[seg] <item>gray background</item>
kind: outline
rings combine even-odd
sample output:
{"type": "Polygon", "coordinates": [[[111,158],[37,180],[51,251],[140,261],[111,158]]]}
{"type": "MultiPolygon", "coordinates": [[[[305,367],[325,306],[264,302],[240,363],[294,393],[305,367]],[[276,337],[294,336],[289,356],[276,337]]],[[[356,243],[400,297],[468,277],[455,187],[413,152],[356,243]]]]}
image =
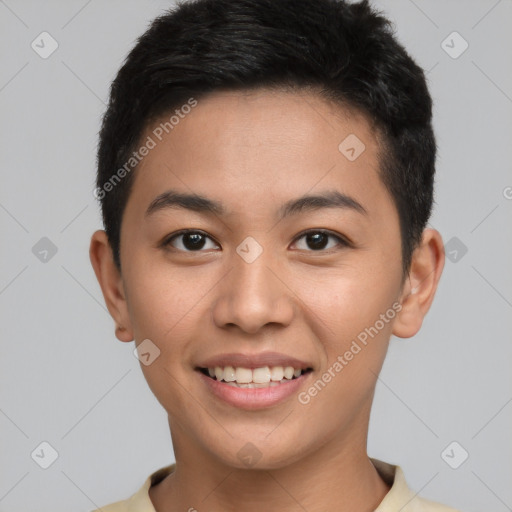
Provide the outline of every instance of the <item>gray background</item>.
{"type": "MultiPolygon", "coordinates": [[[[149,21],[172,3],[161,1],[65,1],[0,0],[0,110],[1,171],[0,208],[1,242],[0,289],[1,339],[0,377],[0,512],[36,510],[40,512],[86,511],[133,494],[152,471],[174,460],[165,414],[145,383],[132,345],[118,342],[88,258],[89,235],[101,226],[98,206],[93,195],[97,134],[110,83],[135,38],[143,32],[149,21]],[[42,31],[48,31],[60,46],[45,60],[30,47],[42,31]],[[48,470],[37,465],[49,461],[50,450],[38,446],[46,440],[59,454],[48,470]],[[46,236],[57,248],[56,254],[44,253],[46,236]]],[[[438,295],[419,335],[407,341],[394,338],[378,385],[369,436],[369,455],[402,465],[410,486],[425,496],[470,511],[504,511],[512,508],[512,384],[511,359],[512,296],[511,239],[512,185],[510,148],[512,144],[512,0],[454,1],[388,0],[376,2],[396,24],[399,38],[426,71],[435,104],[435,128],[439,146],[437,202],[431,225],[441,231],[453,261],[447,260],[438,295]],[[470,45],[461,56],[462,40],[448,36],[456,30],[470,45]],[[444,458],[440,455],[452,441],[460,443],[444,458]],[[446,464],[459,465],[466,450],[470,457],[455,470],[446,464]]]]}

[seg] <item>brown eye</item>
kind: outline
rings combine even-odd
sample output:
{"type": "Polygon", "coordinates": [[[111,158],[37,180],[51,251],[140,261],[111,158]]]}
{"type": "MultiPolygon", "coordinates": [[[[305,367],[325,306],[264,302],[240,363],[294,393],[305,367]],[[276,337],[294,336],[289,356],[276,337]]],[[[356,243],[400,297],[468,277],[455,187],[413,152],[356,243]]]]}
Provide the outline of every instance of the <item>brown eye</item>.
{"type": "Polygon", "coordinates": [[[312,230],[301,235],[296,239],[300,241],[304,239],[305,243],[302,244],[302,247],[297,247],[302,250],[321,251],[338,247],[344,247],[349,246],[348,242],[341,237],[327,231],[319,230],[312,230]],[[329,242],[329,238],[335,241],[335,243],[329,242]]]}
{"type": "Polygon", "coordinates": [[[210,249],[218,247],[215,243],[213,243],[213,247],[208,247],[208,241],[214,241],[209,236],[202,232],[190,230],[188,231],[183,231],[173,235],[164,242],[164,246],[172,246],[173,248],[187,252],[196,252],[205,249],[210,249]]]}

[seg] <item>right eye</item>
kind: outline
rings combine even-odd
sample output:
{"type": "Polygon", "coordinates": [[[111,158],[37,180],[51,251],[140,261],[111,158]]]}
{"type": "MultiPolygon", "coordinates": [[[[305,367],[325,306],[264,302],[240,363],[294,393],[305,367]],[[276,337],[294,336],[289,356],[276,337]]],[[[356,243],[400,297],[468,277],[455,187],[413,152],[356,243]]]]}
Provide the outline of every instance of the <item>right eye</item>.
{"type": "MultiPolygon", "coordinates": [[[[179,232],[171,235],[165,239],[162,245],[165,249],[169,246],[175,249],[186,252],[198,252],[205,248],[206,243],[207,245],[207,240],[214,241],[206,233],[198,230],[183,230],[179,232]]],[[[211,249],[216,247],[206,247],[206,249],[211,249]]],[[[214,246],[219,246],[214,242],[214,246]]]]}

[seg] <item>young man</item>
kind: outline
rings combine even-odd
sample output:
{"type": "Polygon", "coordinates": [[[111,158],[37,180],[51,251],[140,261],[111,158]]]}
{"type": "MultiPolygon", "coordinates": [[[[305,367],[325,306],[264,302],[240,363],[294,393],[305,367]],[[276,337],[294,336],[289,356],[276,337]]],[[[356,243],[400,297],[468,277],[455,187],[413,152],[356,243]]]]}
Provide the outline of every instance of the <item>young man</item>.
{"type": "Polygon", "coordinates": [[[404,338],[416,335],[433,300],[444,263],[443,241],[437,230],[425,229],[432,207],[436,148],[431,122],[431,100],[422,71],[395,40],[387,20],[365,3],[350,4],[340,0],[198,0],[185,3],[154,21],[131,52],[112,85],[110,103],[101,128],[96,195],[101,201],[105,230],[93,234],[89,254],[120,341],[136,343],[143,373],[152,391],[167,412],[176,462],[153,473],[131,498],[103,508],[105,512],[241,511],[449,511],[453,509],[422,499],[409,489],[400,468],[368,457],[366,447],[370,410],[378,375],[392,334],[404,338]]]}

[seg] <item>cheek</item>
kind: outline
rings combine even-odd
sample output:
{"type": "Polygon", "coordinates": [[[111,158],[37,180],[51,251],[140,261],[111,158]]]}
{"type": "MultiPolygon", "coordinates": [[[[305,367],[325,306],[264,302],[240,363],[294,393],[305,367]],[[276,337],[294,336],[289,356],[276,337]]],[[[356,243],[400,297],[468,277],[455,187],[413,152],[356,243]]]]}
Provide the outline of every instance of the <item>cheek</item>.
{"type": "Polygon", "coordinates": [[[140,366],[149,387],[164,409],[178,414],[185,408],[190,396],[184,389],[182,384],[189,376],[185,374],[183,362],[188,359],[189,350],[197,339],[194,335],[195,329],[202,329],[198,324],[208,318],[203,309],[206,303],[201,301],[209,287],[194,270],[173,269],[168,265],[159,266],[154,264],[150,268],[132,267],[130,286],[127,296],[134,336],[138,343],[148,339],[156,346],[157,357],[148,365],[143,364],[142,359],[140,366]]]}
{"type": "Polygon", "coordinates": [[[394,317],[394,309],[386,317],[383,325],[379,320],[391,307],[398,296],[399,286],[399,277],[383,271],[373,271],[369,268],[345,268],[335,271],[329,269],[327,273],[310,276],[304,276],[301,280],[301,292],[307,310],[311,311],[313,320],[321,327],[322,336],[326,341],[325,346],[330,350],[341,350],[367,328],[371,328],[378,321],[379,334],[383,336],[391,334],[391,321],[394,317]]]}
{"type": "Polygon", "coordinates": [[[207,275],[203,276],[197,267],[187,268],[173,268],[169,265],[158,265],[154,263],[150,265],[133,266],[127,269],[128,279],[130,284],[127,296],[130,317],[136,341],[149,338],[164,352],[175,352],[179,347],[180,340],[186,339],[190,332],[191,327],[197,320],[205,303],[202,299],[211,285],[207,275]]]}
{"type": "Polygon", "coordinates": [[[376,380],[385,358],[396,312],[394,308],[394,287],[391,282],[385,282],[381,279],[378,285],[372,280],[352,279],[346,276],[326,281],[322,285],[316,280],[316,287],[311,289],[306,304],[311,312],[310,318],[312,323],[316,323],[319,351],[323,352],[322,365],[310,386],[298,398],[300,404],[309,408],[310,413],[306,420],[313,431],[321,430],[326,436],[338,425],[345,424],[358,414],[363,404],[369,408],[376,380]],[[320,427],[315,419],[319,417],[324,419],[320,427]]]}

